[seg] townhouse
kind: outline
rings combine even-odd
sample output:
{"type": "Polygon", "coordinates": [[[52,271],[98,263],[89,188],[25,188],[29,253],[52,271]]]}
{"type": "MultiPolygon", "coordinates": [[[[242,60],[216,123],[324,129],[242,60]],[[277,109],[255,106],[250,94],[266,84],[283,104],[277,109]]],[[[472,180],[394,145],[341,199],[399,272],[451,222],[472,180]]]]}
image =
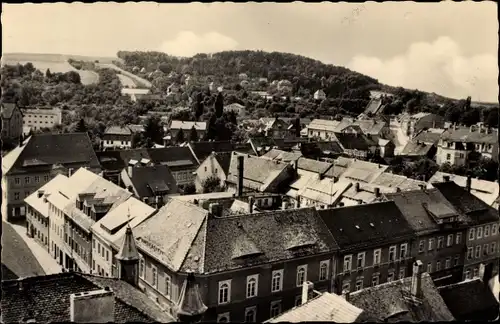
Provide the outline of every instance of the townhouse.
{"type": "Polygon", "coordinates": [[[133,230],[140,256],[139,285],[151,297],[167,307],[179,298],[179,288],[187,273],[193,273],[199,285],[201,300],[208,309],[204,315],[204,321],[246,321],[259,322],[274,316],[300,303],[303,282],[312,281],[319,291],[327,291],[330,286],[331,272],[334,262],[333,256],[337,247],[327,228],[312,208],[248,214],[243,216],[219,217],[221,210],[219,204],[212,204],[208,211],[192,204],[172,198],[164,207],[133,230]]]}
{"type": "Polygon", "coordinates": [[[445,120],[442,116],[436,114],[421,112],[411,115],[404,115],[401,119],[401,128],[404,133],[411,138],[416,134],[421,131],[425,129],[436,128],[443,128],[445,120]]]}
{"type": "Polygon", "coordinates": [[[267,137],[276,138],[284,138],[293,135],[288,128],[289,125],[283,120],[278,117],[274,118],[262,118],[259,120],[262,125],[259,130],[267,137]]]}
{"type": "Polygon", "coordinates": [[[89,137],[86,133],[66,133],[64,134],[39,134],[29,137],[22,145],[17,147],[2,158],[2,215],[6,220],[24,219],[26,213],[24,199],[37,190],[60,172],[69,174],[81,167],[85,167],[94,172],[100,172],[100,165],[89,137]]]}
{"type": "Polygon", "coordinates": [[[14,103],[7,103],[1,102],[1,115],[2,125],[1,136],[1,140],[12,143],[16,143],[23,134],[23,115],[21,109],[14,103]]]}
{"type": "Polygon", "coordinates": [[[132,141],[134,132],[127,126],[111,126],[106,128],[102,136],[101,140],[101,144],[103,148],[129,149],[133,147],[132,141]]]}
{"type": "Polygon", "coordinates": [[[344,154],[351,157],[361,159],[367,159],[379,154],[379,148],[378,143],[366,135],[362,134],[354,133],[345,133],[335,133],[335,138],[338,142],[342,149],[344,154]]]}
{"type": "Polygon", "coordinates": [[[341,123],[336,120],[331,120],[313,119],[307,128],[308,130],[308,138],[319,138],[325,140],[335,139],[335,132],[337,132],[337,126],[341,123]]]}
{"type": "Polygon", "coordinates": [[[224,187],[226,182],[233,153],[229,152],[215,153],[215,152],[210,155],[201,163],[196,171],[196,176],[195,181],[196,191],[202,193],[204,184],[209,178],[215,178],[219,179],[219,185],[222,189],[224,187]]]}
{"type": "Polygon", "coordinates": [[[466,234],[468,223],[468,219],[453,207],[453,206],[436,188],[428,189],[423,189],[384,194],[386,199],[394,201],[414,231],[416,236],[411,243],[412,255],[423,263],[425,271],[430,274],[437,285],[444,285],[461,281],[464,266],[466,234]]]}
{"type": "Polygon", "coordinates": [[[331,292],[340,294],[344,291],[357,291],[370,286],[376,286],[383,283],[405,278],[411,274],[411,268],[412,260],[411,241],[414,235],[413,231],[403,215],[394,202],[377,202],[379,203],[329,209],[319,209],[318,213],[327,226],[339,246],[338,261],[334,266],[332,274],[332,288],[331,292]]]}
{"type": "Polygon", "coordinates": [[[498,161],[498,131],[490,128],[484,128],[482,125],[478,127],[473,125],[469,127],[463,127],[453,126],[443,132],[437,146],[436,161],[439,165],[446,163],[457,166],[468,165],[480,156],[488,158],[498,161]],[[472,152],[476,153],[471,156],[472,152]]]}
{"type": "Polygon", "coordinates": [[[456,210],[467,217],[470,225],[464,236],[464,240],[466,243],[466,255],[464,263],[464,269],[463,278],[467,279],[479,277],[481,265],[485,267],[483,279],[488,282],[490,278],[498,274],[498,266],[500,254],[500,236],[498,232],[500,223],[499,218],[498,211],[470,193],[467,189],[462,188],[450,180],[446,182],[432,184],[452,205],[456,210]]]}
{"type": "Polygon", "coordinates": [[[206,128],[207,126],[206,122],[171,120],[169,125],[165,129],[165,133],[167,134],[164,138],[165,145],[177,142],[180,135],[177,134],[182,131],[183,135],[184,141],[190,140],[189,136],[193,128],[196,130],[198,139],[203,139],[207,130],[206,128]]]}
{"type": "Polygon", "coordinates": [[[91,272],[101,276],[119,278],[118,261],[116,257],[124,243],[126,230],[128,227],[133,228],[153,214],[156,210],[150,206],[131,196],[124,202],[120,204],[91,226],[92,242],[92,261],[91,272]]]}
{"type": "Polygon", "coordinates": [[[26,107],[22,109],[23,113],[23,126],[29,127],[35,130],[45,128],[51,128],[57,125],[62,123],[62,110],[58,108],[48,107],[26,107]]]}
{"type": "Polygon", "coordinates": [[[305,157],[310,159],[321,160],[325,161],[337,158],[339,156],[343,153],[343,150],[339,143],[335,141],[320,141],[318,142],[300,143],[298,149],[302,154],[305,157]]]}

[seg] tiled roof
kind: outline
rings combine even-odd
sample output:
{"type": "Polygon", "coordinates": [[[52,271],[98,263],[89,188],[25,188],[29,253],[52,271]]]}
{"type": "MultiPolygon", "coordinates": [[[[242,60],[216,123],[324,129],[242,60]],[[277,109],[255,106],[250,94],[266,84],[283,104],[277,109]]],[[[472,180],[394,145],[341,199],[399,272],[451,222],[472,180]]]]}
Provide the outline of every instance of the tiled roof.
{"type": "Polygon", "coordinates": [[[66,133],[62,134],[37,134],[30,137],[20,152],[14,153],[14,155],[19,154],[8,170],[8,174],[27,172],[27,168],[42,166],[44,167],[56,164],[69,165],[77,164],[80,166],[87,166],[93,168],[99,168],[99,162],[92,146],[89,136],[85,133],[66,133]]]}
{"type": "Polygon", "coordinates": [[[338,142],[332,141],[326,141],[324,142],[318,142],[302,143],[300,149],[302,153],[305,157],[315,157],[320,156],[323,154],[340,154],[344,152],[338,142]]]}
{"type": "Polygon", "coordinates": [[[104,133],[104,135],[131,135],[132,133],[131,129],[126,126],[123,127],[119,126],[111,126],[107,127],[104,133]]]}
{"type": "Polygon", "coordinates": [[[499,314],[499,305],[497,300],[487,284],[483,283],[479,278],[471,280],[468,280],[458,283],[438,288],[441,296],[454,317],[459,321],[488,321],[495,320],[499,314]]]}
{"type": "Polygon", "coordinates": [[[462,188],[452,181],[448,181],[450,182],[434,183],[432,185],[439,190],[442,195],[459,211],[467,215],[471,220],[477,224],[480,224],[489,222],[498,221],[499,217],[498,212],[493,208],[463,188],[462,188]]]}
{"type": "Polygon", "coordinates": [[[71,272],[52,275],[30,277],[18,280],[2,281],[2,320],[6,322],[23,322],[29,319],[33,319],[37,322],[68,322],[70,318],[70,294],[92,291],[109,287],[115,293],[115,306],[114,321],[122,323],[129,322],[172,322],[173,319],[141,291],[118,279],[96,277],[94,276],[71,272]]]}
{"type": "Polygon", "coordinates": [[[188,121],[172,120],[169,129],[182,129],[186,131],[188,131],[193,127],[197,130],[203,131],[206,130],[206,122],[198,122],[188,121]]]}
{"type": "Polygon", "coordinates": [[[238,151],[242,153],[249,153],[253,152],[250,144],[236,144],[229,141],[206,141],[202,142],[193,142],[189,143],[189,147],[190,147],[193,153],[200,163],[204,161],[212,152],[218,153],[225,152],[238,151]]]}
{"type": "Polygon", "coordinates": [[[364,134],[377,135],[379,135],[382,130],[387,124],[386,122],[373,119],[367,119],[365,120],[357,120],[352,124],[359,126],[364,134]]]}
{"type": "Polygon", "coordinates": [[[298,168],[304,170],[320,174],[324,174],[329,169],[332,167],[332,164],[327,162],[319,161],[311,159],[303,158],[299,158],[298,161],[298,168]]]}
{"type": "Polygon", "coordinates": [[[394,188],[394,189],[398,188],[402,190],[406,190],[419,189],[421,184],[427,187],[427,183],[422,181],[416,180],[403,176],[385,172],[384,172],[375,178],[370,182],[371,185],[389,188],[394,188]]]}
{"type": "Polygon", "coordinates": [[[390,322],[394,321],[417,322],[454,321],[454,318],[439,293],[431,278],[427,273],[422,273],[421,284],[422,294],[421,303],[409,301],[407,295],[404,291],[410,288],[411,282],[411,277],[386,283],[354,292],[350,293],[350,303],[359,308],[383,320],[387,319],[390,322]]]}
{"type": "Polygon", "coordinates": [[[290,152],[277,149],[271,149],[271,150],[262,156],[262,157],[271,159],[272,160],[276,160],[284,162],[292,162],[297,160],[303,155],[299,152],[295,152],[295,151],[290,152]]]}
{"type": "Polygon", "coordinates": [[[376,203],[329,209],[320,209],[318,212],[334,237],[342,250],[353,250],[368,246],[375,246],[383,244],[387,244],[395,240],[399,240],[409,238],[413,233],[412,229],[394,202],[381,202],[376,203]]]}
{"type": "Polygon", "coordinates": [[[343,148],[344,149],[354,150],[355,149],[361,151],[369,151],[370,147],[378,145],[373,140],[362,134],[344,133],[334,133],[338,141],[343,148]]]}
{"type": "Polygon", "coordinates": [[[326,178],[320,179],[316,177],[311,177],[306,185],[301,188],[296,195],[319,202],[326,205],[333,205],[341,196],[352,184],[348,181],[340,180],[335,182],[334,179],[326,178]]]}
{"type": "Polygon", "coordinates": [[[366,114],[370,113],[375,114],[377,113],[382,104],[382,102],[380,98],[375,98],[371,99],[364,112],[366,114]]]}
{"type": "Polygon", "coordinates": [[[69,178],[64,175],[59,174],[39,189],[30,195],[24,200],[26,204],[37,211],[42,215],[49,218],[49,204],[46,202],[44,202],[45,197],[49,197],[52,192],[57,191],[61,188],[65,187],[67,184],[69,178]],[[43,193],[41,197],[38,197],[38,192],[43,193]]]}
{"type": "Polygon", "coordinates": [[[225,174],[228,174],[231,161],[232,152],[221,152],[219,153],[215,153],[214,156],[217,161],[221,167],[225,174]]]}
{"type": "Polygon", "coordinates": [[[281,314],[265,322],[266,323],[291,322],[292,323],[316,321],[342,323],[352,323],[357,321],[363,310],[356,307],[348,302],[341,296],[326,292],[315,298],[309,300],[305,303],[281,314]]]}
{"type": "Polygon", "coordinates": [[[121,174],[122,181],[124,181],[125,185],[131,185],[140,198],[156,196],[155,192],[161,191],[162,192],[166,190],[167,194],[174,194],[178,192],[177,183],[170,170],[166,165],[157,165],[153,166],[147,166],[133,167],[132,172],[132,176],[131,178],[126,167],[121,174]]]}
{"type": "Polygon", "coordinates": [[[308,129],[315,130],[324,130],[331,131],[331,132],[335,131],[340,122],[335,120],[314,119],[308,124],[308,129]]]}
{"type": "Polygon", "coordinates": [[[441,136],[441,134],[446,130],[442,129],[428,129],[430,130],[425,130],[421,132],[413,138],[413,141],[417,142],[422,142],[428,144],[435,144],[440,141],[439,140],[441,136]]]}
{"type": "Polygon", "coordinates": [[[439,226],[428,212],[428,208],[430,207],[431,211],[435,208],[445,209],[458,216],[460,221],[464,222],[468,219],[464,219],[456,209],[446,199],[437,189],[428,189],[424,190],[403,191],[394,193],[388,193],[384,196],[389,200],[394,201],[408,222],[415,231],[420,232],[432,231],[439,230],[439,226]]]}
{"type": "Polygon", "coordinates": [[[430,149],[434,146],[431,144],[427,144],[423,142],[418,142],[414,140],[412,140],[407,143],[404,147],[400,154],[400,155],[411,156],[424,156],[428,154],[430,149]]]}
{"type": "Polygon", "coordinates": [[[481,143],[498,144],[498,131],[493,129],[491,133],[484,132],[482,133],[478,130],[471,132],[469,127],[461,127],[456,129],[452,128],[447,129],[441,136],[441,139],[447,141],[453,141],[465,143],[481,143]]]}
{"type": "Polygon", "coordinates": [[[3,119],[7,119],[11,118],[13,113],[17,107],[18,106],[14,103],[6,103],[2,102],[1,105],[1,118],[3,119]]]}
{"type": "MultiPolygon", "coordinates": [[[[483,180],[475,178],[471,178],[471,193],[489,205],[492,205],[495,200],[499,198],[500,188],[497,182],[483,180]]],[[[444,182],[444,176],[447,176],[451,179],[449,180],[454,182],[461,187],[464,188],[466,187],[467,177],[438,171],[430,178],[429,183],[444,182]]]]}

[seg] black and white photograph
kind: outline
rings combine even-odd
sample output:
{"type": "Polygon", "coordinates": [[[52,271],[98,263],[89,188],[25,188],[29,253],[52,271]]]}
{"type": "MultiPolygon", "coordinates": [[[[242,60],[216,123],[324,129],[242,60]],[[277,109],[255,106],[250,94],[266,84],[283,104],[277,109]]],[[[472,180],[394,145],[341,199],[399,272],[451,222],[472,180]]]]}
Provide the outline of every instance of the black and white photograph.
{"type": "Polygon", "coordinates": [[[495,1],[369,2],[176,2],[2,3],[1,106],[1,323],[247,322],[251,323],[314,322],[349,323],[499,321],[499,288],[500,242],[498,6],[495,1]]]}

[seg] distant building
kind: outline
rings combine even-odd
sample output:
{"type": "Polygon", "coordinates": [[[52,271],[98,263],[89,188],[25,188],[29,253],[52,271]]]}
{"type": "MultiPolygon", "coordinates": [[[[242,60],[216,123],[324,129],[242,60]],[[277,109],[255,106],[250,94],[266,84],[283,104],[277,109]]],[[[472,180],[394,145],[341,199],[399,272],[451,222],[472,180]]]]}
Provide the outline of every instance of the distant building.
{"type": "Polygon", "coordinates": [[[34,130],[45,128],[51,128],[58,124],[62,124],[62,113],[61,109],[57,108],[44,107],[32,108],[27,107],[23,109],[23,125],[30,127],[34,130]]]}
{"type": "Polygon", "coordinates": [[[283,120],[277,117],[275,118],[261,118],[260,121],[262,124],[261,130],[265,136],[275,138],[281,138],[288,137],[291,135],[288,128],[288,124],[283,120]]]}
{"type": "Polygon", "coordinates": [[[313,96],[315,100],[322,100],[326,99],[326,95],[324,91],[320,89],[315,92],[313,96]]]}
{"type": "Polygon", "coordinates": [[[191,129],[194,128],[196,131],[198,136],[198,140],[202,140],[204,137],[207,130],[206,128],[207,126],[206,122],[187,121],[175,120],[171,120],[170,125],[165,129],[167,134],[164,138],[165,146],[169,143],[174,143],[177,141],[178,133],[182,130],[184,137],[184,141],[190,141],[189,137],[191,133],[191,129]]]}
{"type": "MultiPolygon", "coordinates": [[[[114,148],[125,149],[133,147],[132,139],[133,139],[134,132],[131,127],[125,126],[122,127],[118,126],[109,126],[105,131],[102,137],[101,141],[103,148],[114,148]]],[[[138,130],[136,127],[134,130],[138,130]]]]}
{"type": "Polygon", "coordinates": [[[23,114],[20,108],[14,103],[5,103],[1,102],[1,116],[2,122],[1,141],[7,141],[14,142],[18,140],[22,136],[23,130],[23,114]]]}
{"type": "Polygon", "coordinates": [[[401,128],[405,135],[412,137],[416,134],[423,130],[433,128],[444,128],[444,117],[436,114],[429,113],[425,113],[421,112],[413,115],[406,115],[401,118],[401,128]]]}
{"type": "Polygon", "coordinates": [[[224,187],[229,172],[229,168],[231,161],[232,152],[214,152],[206,158],[200,165],[196,171],[195,185],[196,185],[197,192],[203,192],[203,185],[208,178],[213,177],[220,179],[219,185],[222,189],[224,187]]]}

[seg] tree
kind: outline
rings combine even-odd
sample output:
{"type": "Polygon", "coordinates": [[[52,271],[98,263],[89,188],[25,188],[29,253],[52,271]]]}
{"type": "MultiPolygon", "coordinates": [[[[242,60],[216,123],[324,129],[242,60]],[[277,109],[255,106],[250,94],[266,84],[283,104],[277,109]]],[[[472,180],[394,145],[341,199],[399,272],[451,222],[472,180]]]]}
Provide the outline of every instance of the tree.
{"type": "Polygon", "coordinates": [[[500,109],[496,108],[492,108],[494,109],[490,109],[486,115],[484,122],[487,127],[498,127],[499,119],[498,121],[499,116],[498,111],[500,109]]]}
{"type": "Polygon", "coordinates": [[[179,130],[176,135],[176,142],[179,143],[183,143],[185,141],[185,137],[184,134],[183,129],[179,129],[179,130]]]}
{"type": "Polygon", "coordinates": [[[153,143],[161,143],[163,139],[163,128],[162,128],[160,119],[156,116],[150,116],[146,121],[144,128],[144,136],[146,139],[150,139],[153,143]]]}
{"type": "Polygon", "coordinates": [[[219,92],[216,98],[215,105],[214,104],[215,110],[215,114],[217,118],[222,117],[223,114],[224,100],[223,96],[221,92],[219,92]]]}
{"type": "Polygon", "coordinates": [[[203,193],[220,192],[224,189],[220,187],[221,180],[216,176],[211,176],[209,177],[203,181],[202,186],[203,193]]]}
{"type": "Polygon", "coordinates": [[[199,140],[198,135],[198,134],[195,127],[193,125],[192,128],[190,130],[189,140],[192,142],[197,142],[199,140]]]}
{"type": "Polygon", "coordinates": [[[87,126],[83,118],[81,118],[77,123],[75,126],[74,131],[75,132],[80,133],[87,132],[88,130],[87,126]]]}
{"type": "Polygon", "coordinates": [[[194,194],[196,193],[196,189],[195,185],[190,183],[190,184],[185,185],[183,189],[183,192],[185,195],[194,194]]]}
{"type": "Polygon", "coordinates": [[[50,70],[51,69],[47,69],[46,74],[46,76],[49,80],[52,76],[52,74],[50,70]]]}

